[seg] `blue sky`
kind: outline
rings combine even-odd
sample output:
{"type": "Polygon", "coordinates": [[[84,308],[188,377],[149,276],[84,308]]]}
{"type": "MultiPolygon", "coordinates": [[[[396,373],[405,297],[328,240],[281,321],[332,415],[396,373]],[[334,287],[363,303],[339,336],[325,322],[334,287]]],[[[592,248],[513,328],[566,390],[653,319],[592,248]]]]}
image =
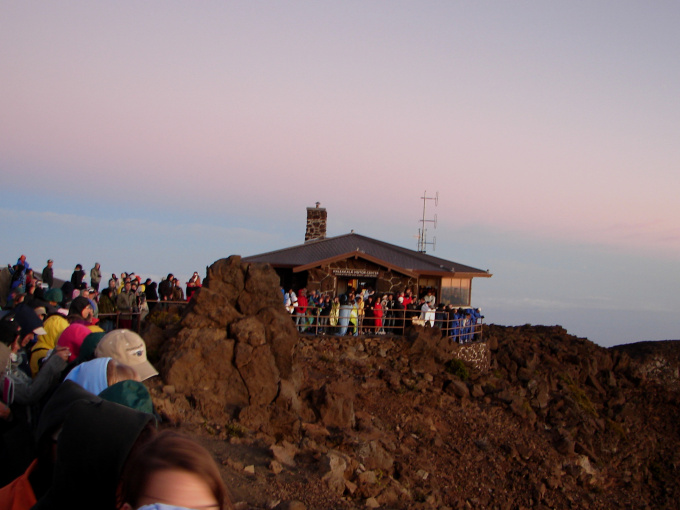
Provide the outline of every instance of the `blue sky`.
{"type": "Polygon", "coordinates": [[[680,338],[680,247],[679,164],[680,8],[675,2],[393,2],[389,3],[343,2],[16,2],[0,1],[0,68],[3,78],[0,100],[1,256],[9,264],[24,252],[39,270],[52,257],[58,274],[67,277],[77,262],[89,268],[98,260],[105,274],[129,270],[155,278],[173,271],[183,278],[230,254],[251,255],[303,242],[305,209],[318,201],[329,211],[329,236],[354,231],[414,249],[424,194],[439,194],[439,205],[428,204],[428,214],[438,214],[435,255],[493,272],[494,278],[473,282],[473,302],[484,309],[487,321],[503,324],[558,324],[601,345],[680,338]]]}

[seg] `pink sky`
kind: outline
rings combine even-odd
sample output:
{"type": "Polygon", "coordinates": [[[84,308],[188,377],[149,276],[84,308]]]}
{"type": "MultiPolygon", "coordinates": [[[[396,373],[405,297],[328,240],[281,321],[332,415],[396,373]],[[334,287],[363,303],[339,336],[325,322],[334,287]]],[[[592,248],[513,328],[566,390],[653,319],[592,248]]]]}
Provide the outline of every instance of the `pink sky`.
{"type": "MultiPolygon", "coordinates": [[[[150,220],[157,226],[183,219],[199,228],[246,228],[259,242],[223,246],[246,254],[274,249],[261,239],[290,244],[300,242],[281,230],[319,199],[342,234],[352,227],[375,236],[390,231],[391,241],[408,247],[418,227],[423,190],[440,193],[437,255],[456,260],[462,243],[460,228],[544,243],[554,249],[585,246],[630,257],[647,257],[646,268],[680,261],[680,148],[678,144],[680,67],[678,63],[680,8],[672,3],[649,5],[621,1],[559,4],[431,2],[410,3],[214,2],[19,3],[1,1],[0,68],[4,80],[0,97],[0,164],[8,185],[1,190],[6,209],[87,216],[95,223],[102,214],[150,220]],[[51,200],[19,201],[12,189],[27,181],[37,184],[51,200]]],[[[503,246],[475,250],[464,263],[486,267],[493,251],[504,252],[503,246]]],[[[666,279],[659,273],[659,293],[665,296],[666,279]]],[[[12,246],[27,242],[12,230],[12,246]]],[[[483,238],[467,241],[474,246],[489,246],[483,238]]]]}

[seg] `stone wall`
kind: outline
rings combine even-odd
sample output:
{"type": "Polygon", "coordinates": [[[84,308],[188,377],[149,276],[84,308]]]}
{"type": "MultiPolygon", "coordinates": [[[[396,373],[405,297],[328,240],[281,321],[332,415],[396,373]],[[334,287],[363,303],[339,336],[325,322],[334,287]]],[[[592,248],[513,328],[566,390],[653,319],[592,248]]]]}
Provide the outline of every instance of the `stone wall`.
{"type": "Polygon", "coordinates": [[[305,237],[305,242],[320,239],[326,239],[327,221],[327,212],[325,208],[320,208],[318,202],[315,207],[311,207],[307,208],[307,217],[305,237]]]}
{"type": "Polygon", "coordinates": [[[415,290],[417,287],[417,279],[413,278],[388,270],[386,271],[381,271],[378,278],[376,291],[380,293],[396,293],[401,292],[410,287],[415,290]]]}

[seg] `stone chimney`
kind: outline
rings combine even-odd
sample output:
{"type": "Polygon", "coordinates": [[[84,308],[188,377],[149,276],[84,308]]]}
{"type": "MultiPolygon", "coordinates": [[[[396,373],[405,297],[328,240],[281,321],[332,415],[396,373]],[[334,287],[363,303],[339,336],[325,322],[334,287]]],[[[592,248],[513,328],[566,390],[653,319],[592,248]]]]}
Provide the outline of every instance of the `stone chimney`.
{"type": "Polygon", "coordinates": [[[305,242],[321,239],[325,239],[326,235],[327,217],[327,213],[325,208],[320,208],[320,203],[316,202],[315,207],[307,207],[307,217],[305,237],[305,242]]]}

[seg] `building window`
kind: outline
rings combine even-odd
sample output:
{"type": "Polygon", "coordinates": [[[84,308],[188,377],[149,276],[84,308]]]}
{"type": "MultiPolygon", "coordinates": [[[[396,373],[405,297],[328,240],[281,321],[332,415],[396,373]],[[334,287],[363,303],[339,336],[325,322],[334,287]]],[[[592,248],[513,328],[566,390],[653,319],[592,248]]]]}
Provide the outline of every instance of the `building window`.
{"type": "Polygon", "coordinates": [[[471,279],[451,278],[442,278],[441,283],[441,302],[454,305],[455,306],[469,306],[470,304],[471,279]]]}

